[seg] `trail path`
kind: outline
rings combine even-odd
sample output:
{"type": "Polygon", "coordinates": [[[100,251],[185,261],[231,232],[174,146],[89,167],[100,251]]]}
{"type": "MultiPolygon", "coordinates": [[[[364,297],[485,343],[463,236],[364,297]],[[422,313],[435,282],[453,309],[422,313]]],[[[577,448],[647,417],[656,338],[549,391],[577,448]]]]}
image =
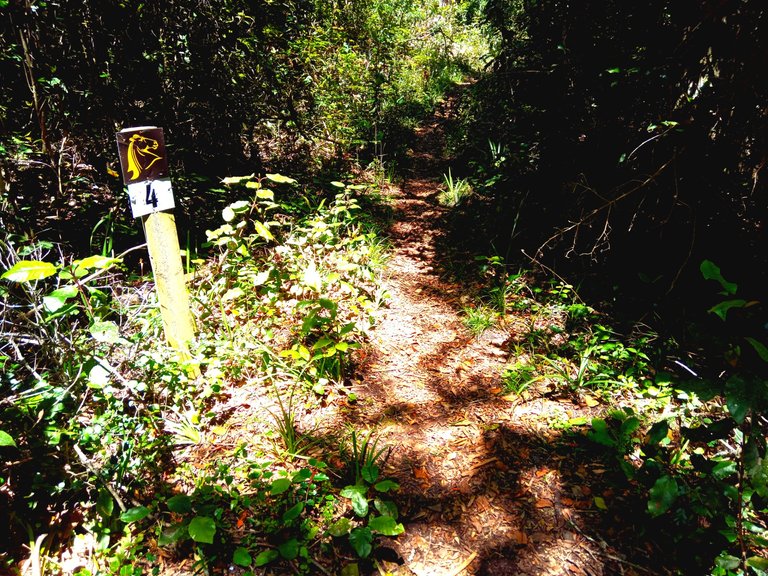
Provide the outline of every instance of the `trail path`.
{"type": "Polygon", "coordinates": [[[563,574],[586,575],[655,573],[630,562],[609,542],[626,538],[612,526],[611,510],[627,509],[622,494],[614,494],[606,481],[609,472],[600,461],[576,461],[573,444],[550,426],[552,420],[587,414],[577,404],[538,397],[525,402],[515,397],[500,398],[500,374],[508,359],[511,330],[493,329],[476,338],[461,323],[461,299],[467,299],[467,287],[443,280],[446,261],[440,244],[446,229],[447,211],[435,200],[449,163],[441,155],[444,148],[444,128],[456,99],[447,100],[433,119],[419,129],[412,153],[413,169],[401,186],[392,192],[395,214],[389,233],[393,246],[386,282],[390,302],[375,330],[354,388],[361,403],[348,417],[358,428],[371,428],[393,449],[385,473],[401,482],[399,499],[406,532],[389,543],[398,562],[380,561],[392,574],[422,576],[563,574]]]}

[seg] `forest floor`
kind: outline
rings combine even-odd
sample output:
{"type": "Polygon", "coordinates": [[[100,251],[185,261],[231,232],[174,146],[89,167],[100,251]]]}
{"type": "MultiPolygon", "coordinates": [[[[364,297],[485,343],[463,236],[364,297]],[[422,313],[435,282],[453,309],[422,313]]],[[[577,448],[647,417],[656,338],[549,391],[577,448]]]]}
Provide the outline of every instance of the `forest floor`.
{"type": "MultiPolygon", "coordinates": [[[[446,261],[444,243],[450,211],[436,201],[450,160],[445,157],[445,129],[457,100],[452,96],[419,130],[411,151],[412,167],[402,183],[389,189],[394,213],[388,232],[393,246],[385,282],[390,298],[363,354],[353,389],[360,400],[354,409],[334,416],[371,430],[393,448],[384,473],[400,482],[399,503],[406,532],[390,542],[399,562],[382,563],[392,574],[425,576],[492,575],[558,575],[657,574],[658,551],[639,534],[631,519],[644,517],[644,503],[632,497],[615,462],[577,435],[569,434],[556,423],[583,416],[590,418],[601,409],[592,399],[554,396],[534,390],[523,396],[502,396],[501,373],[511,358],[510,345],[519,331],[515,319],[475,337],[462,323],[461,308],[474,295],[469,283],[447,281],[452,263],[446,261]]],[[[524,311],[518,319],[525,324],[524,311]]]]}

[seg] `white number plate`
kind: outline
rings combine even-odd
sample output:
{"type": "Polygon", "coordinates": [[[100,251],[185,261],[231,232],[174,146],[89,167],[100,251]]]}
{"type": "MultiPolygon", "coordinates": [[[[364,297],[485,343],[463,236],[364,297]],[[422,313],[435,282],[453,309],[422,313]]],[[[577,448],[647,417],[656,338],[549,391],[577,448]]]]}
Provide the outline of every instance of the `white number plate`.
{"type": "Polygon", "coordinates": [[[160,179],[129,184],[127,185],[129,198],[133,217],[138,218],[156,212],[175,208],[173,193],[170,179],[160,179]]]}

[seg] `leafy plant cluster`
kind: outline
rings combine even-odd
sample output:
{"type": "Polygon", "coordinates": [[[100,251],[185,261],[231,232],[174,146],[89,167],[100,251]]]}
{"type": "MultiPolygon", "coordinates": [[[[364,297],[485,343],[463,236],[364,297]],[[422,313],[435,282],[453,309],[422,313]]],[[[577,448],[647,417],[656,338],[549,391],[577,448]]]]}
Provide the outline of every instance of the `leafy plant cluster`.
{"type": "MultiPolygon", "coordinates": [[[[768,542],[768,470],[766,460],[768,348],[765,341],[765,316],[762,302],[740,296],[738,285],[725,279],[716,264],[705,259],[700,268],[703,277],[720,288],[720,297],[708,308],[713,324],[706,327],[709,338],[698,333],[699,350],[683,359],[675,342],[664,342],[646,329],[626,341],[608,327],[604,317],[579,300],[573,287],[559,280],[536,286],[530,273],[509,274],[500,257],[481,258],[481,269],[492,287],[486,291],[483,304],[472,310],[489,309],[486,328],[506,321],[514,359],[505,369],[502,378],[507,394],[560,393],[579,398],[589,408],[601,410],[602,400],[615,406],[592,418],[580,416],[552,424],[572,431],[586,426],[586,438],[614,453],[617,465],[640,494],[645,496],[652,530],[667,534],[676,545],[697,546],[697,554],[676,556],[673,561],[687,570],[706,570],[717,576],[766,573],[768,563],[764,553],[768,542]]],[[[466,322],[471,328],[478,320],[469,313],[466,322]]]]}
{"type": "Polygon", "coordinates": [[[705,566],[709,563],[712,575],[764,574],[768,568],[765,550],[768,545],[768,470],[766,462],[766,427],[768,352],[764,340],[751,328],[765,324],[762,303],[739,298],[737,284],[725,280],[716,264],[705,260],[701,266],[702,277],[720,284],[722,298],[708,310],[726,327],[724,337],[715,339],[721,364],[712,377],[705,373],[713,368],[702,366],[700,375],[690,367],[683,366],[686,377],[677,377],[662,371],[655,375],[656,386],[647,390],[656,396],[655,410],[644,409],[641,413],[627,408],[593,420],[588,436],[597,442],[616,450],[621,464],[628,477],[647,490],[649,515],[660,518],[669,517],[687,533],[672,535],[676,539],[694,539],[708,543],[706,551],[696,559],[705,566]]]}
{"type": "MultiPolygon", "coordinates": [[[[321,193],[303,188],[290,178],[273,173],[263,178],[252,176],[227,178],[224,182],[250,199],[229,204],[222,212],[223,225],[208,232],[210,258],[198,261],[191,296],[200,334],[187,359],[165,348],[160,315],[145,284],[128,284],[120,268],[121,257],[96,256],[73,261],[51,259],[48,245],[12,239],[4,246],[2,393],[0,409],[0,454],[7,467],[0,480],[0,495],[7,504],[7,543],[29,542],[41,570],[54,565],[57,552],[73,536],[55,527],[71,525],[95,553],[93,563],[80,573],[139,574],[151,569],[159,547],[170,546],[181,555],[193,551],[202,563],[230,562],[252,568],[280,559],[305,572],[317,556],[331,555],[342,540],[363,559],[370,554],[376,535],[392,536],[402,531],[394,504],[385,497],[398,487],[379,475],[383,452],[376,439],[351,432],[352,450],[341,453],[314,442],[298,427],[295,398],[306,395],[319,401],[332,389],[343,390],[351,354],[361,343],[374,311],[385,299],[377,279],[387,248],[360,210],[358,197],[366,187],[333,181],[321,193]],[[205,475],[193,475],[187,484],[168,485],[176,470],[195,465],[187,459],[213,426],[211,409],[226,386],[244,382],[275,396],[278,408],[272,415],[274,433],[284,444],[272,454],[249,454],[243,446],[205,475]],[[346,488],[334,481],[348,476],[353,480],[346,488]],[[331,456],[335,469],[322,463],[331,456]]],[[[9,562],[17,549],[8,549],[2,560],[9,562]]]]}
{"type": "Polygon", "coordinates": [[[521,271],[510,274],[501,257],[479,257],[481,275],[490,286],[482,297],[480,304],[465,308],[465,323],[475,334],[497,325],[512,333],[509,341],[514,361],[505,368],[502,377],[506,391],[521,394],[538,382],[542,388],[564,393],[579,395],[588,390],[607,399],[631,389],[643,390],[650,385],[651,361],[645,350],[655,334],[637,332],[626,339],[605,325],[605,318],[580,300],[573,286],[555,279],[538,286],[532,273],[521,271]]]}

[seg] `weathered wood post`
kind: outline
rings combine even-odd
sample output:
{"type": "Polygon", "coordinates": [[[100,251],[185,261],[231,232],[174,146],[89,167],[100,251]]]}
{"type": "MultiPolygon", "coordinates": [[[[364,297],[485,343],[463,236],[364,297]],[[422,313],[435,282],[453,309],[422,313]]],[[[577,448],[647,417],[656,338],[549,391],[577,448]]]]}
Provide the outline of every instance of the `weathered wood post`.
{"type": "Polygon", "coordinates": [[[194,339],[194,325],[189,303],[189,298],[185,283],[180,250],[174,215],[171,211],[175,207],[162,128],[150,126],[122,129],[116,136],[124,183],[127,187],[133,216],[142,219],[150,257],[166,339],[186,359],[190,358],[189,343],[194,339]]]}

